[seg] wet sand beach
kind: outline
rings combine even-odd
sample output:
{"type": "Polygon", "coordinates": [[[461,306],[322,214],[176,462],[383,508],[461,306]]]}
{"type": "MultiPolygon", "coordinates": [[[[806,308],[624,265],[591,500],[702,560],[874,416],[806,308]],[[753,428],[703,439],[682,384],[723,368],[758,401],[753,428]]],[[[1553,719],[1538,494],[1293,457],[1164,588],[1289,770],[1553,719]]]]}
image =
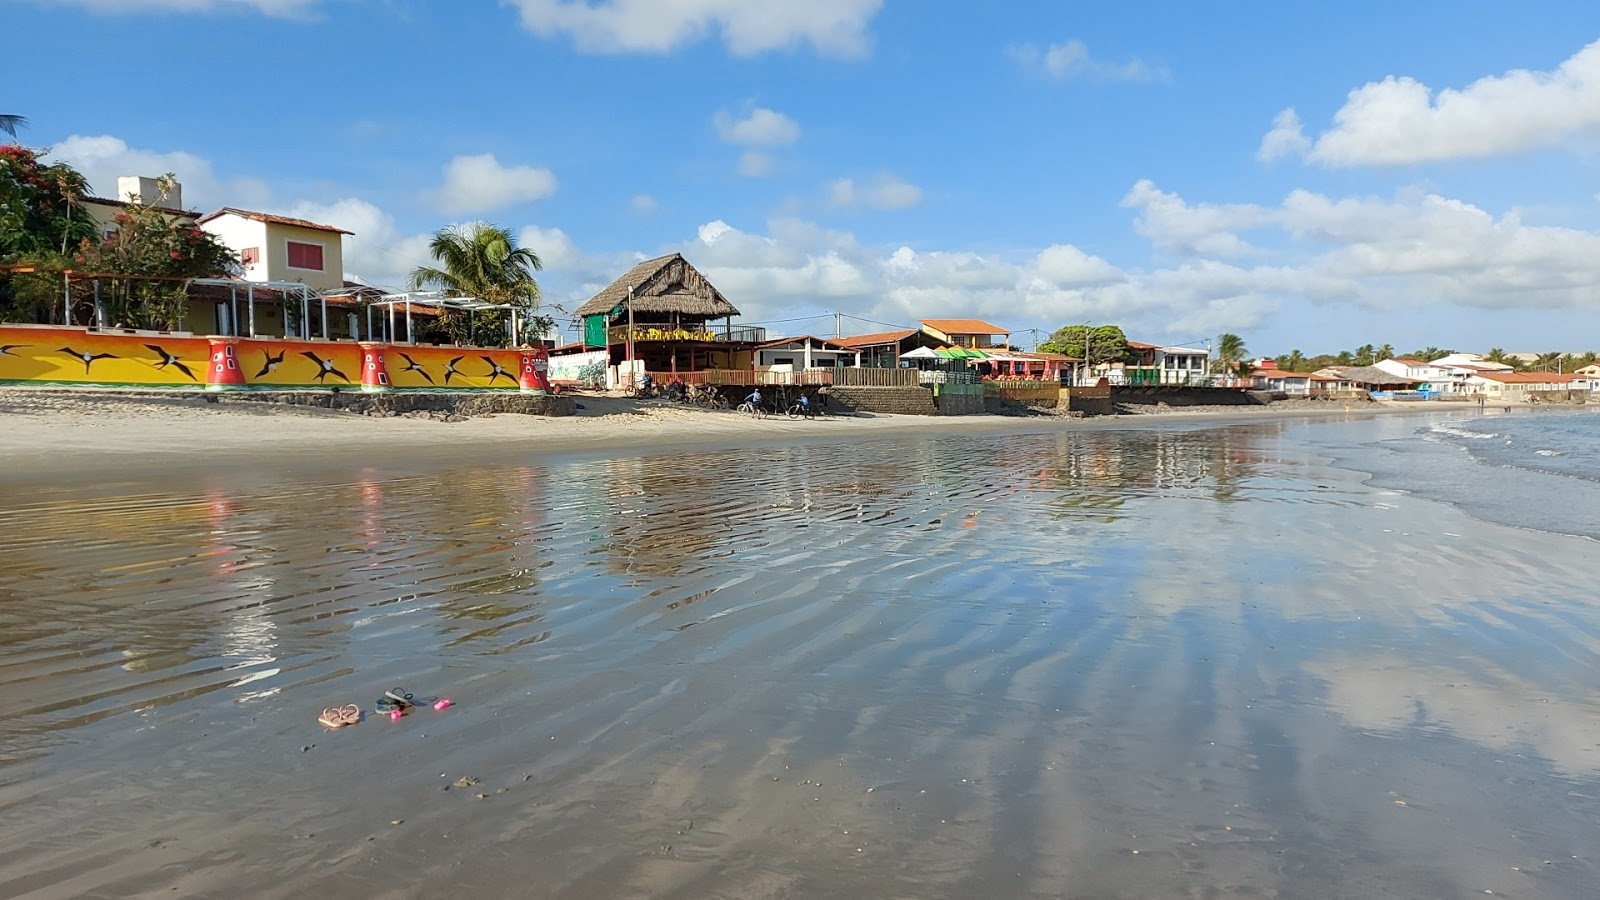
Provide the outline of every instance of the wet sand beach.
{"type": "MultiPolygon", "coordinates": [[[[478,455],[471,441],[428,446],[392,463],[352,465],[313,451],[302,466],[101,466],[96,477],[15,480],[0,498],[0,896],[533,897],[1589,897],[1600,880],[1600,626],[1592,540],[1492,523],[1402,489],[1372,486],[1354,458],[1372,443],[1413,441],[1424,416],[1331,421],[1300,416],[1220,427],[1200,418],[1081,428],[1077,423],[922,423],[904,430],[794,431],[783,421],[759,441],[544,444],[478,455]],[[392,721],[372,714],[374,699],[394,685],[457,703],[392,721]],[[316,725],[321,708],[360,703],[366,720],[333,732],[316,725]]],[[[35,431],[0,447],[77,447],[61,433],[35,431]]],[[[265,447],[287,449],[303,427],[288,417],[265,447]]],[[[354,422],[469,436],[437,422],[354,422]]]]}

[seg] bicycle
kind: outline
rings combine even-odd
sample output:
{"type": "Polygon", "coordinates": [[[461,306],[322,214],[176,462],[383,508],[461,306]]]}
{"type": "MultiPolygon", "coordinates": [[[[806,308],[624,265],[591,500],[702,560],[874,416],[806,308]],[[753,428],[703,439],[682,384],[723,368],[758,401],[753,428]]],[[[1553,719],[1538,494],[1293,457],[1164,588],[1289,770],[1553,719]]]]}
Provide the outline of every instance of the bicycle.
{"type": "Polygon", "coordinates": [[[701,409],[722,410],[729,409],[728,404],[715,389],[703,386],[691,385],[689,393],[686,397],[686,401],[701,409]]]}
{"type": "Polygon", "coordinates": [[[803,404],[797,401],[788,406],[787,412],[789,419],[795,419],[802,418],[811,419],[815,418],[815,412],[811,404],[803,404]]]}
{"type": "Polygon", "coordinates": [[[742,403],[738,406],[736,411],[741,414],[748,415],[757,420],[764,418],[767,411],[760,406],[747,401],[742,403]]]}

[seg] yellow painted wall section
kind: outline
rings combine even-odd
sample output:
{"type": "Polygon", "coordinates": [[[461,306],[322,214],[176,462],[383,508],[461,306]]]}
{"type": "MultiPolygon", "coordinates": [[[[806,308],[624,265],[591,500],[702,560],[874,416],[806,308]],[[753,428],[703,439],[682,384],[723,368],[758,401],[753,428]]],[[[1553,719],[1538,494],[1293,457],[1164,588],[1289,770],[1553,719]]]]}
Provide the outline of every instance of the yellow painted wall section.
{"type": "Polygon", "coordinates": [[[391,385],[397,389],[445,389],[474,388],[519,389],[520,353],[515,350],[425,346],[389,345],[386,350],[386,365],[391,385]]]}
{"type": "Polygon", "coordinates": [[[82,328],[37,328],[0,325],[0,383],[203,389],[210,346],[206,339],[155,334],[94,333],[82,328]]]}
{"type": "Polygon", "coordinates": [[[286,340],[239,339],[236,350],[247,386],[283,389],[326,389],[335,387],[359,390],[361,382],[361,351],[356,343],[286,340]]]}

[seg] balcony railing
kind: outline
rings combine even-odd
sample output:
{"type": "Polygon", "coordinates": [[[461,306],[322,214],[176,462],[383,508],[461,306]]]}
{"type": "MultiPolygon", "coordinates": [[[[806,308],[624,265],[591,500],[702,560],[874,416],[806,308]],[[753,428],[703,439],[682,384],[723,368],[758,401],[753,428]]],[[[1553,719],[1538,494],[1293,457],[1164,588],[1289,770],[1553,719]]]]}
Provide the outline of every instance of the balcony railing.
{"type": "MultiPolygon", "coordinates": [[[[658,326],[636,324],[633,328],[633,341],[638,342],[654,341],[661,342],[745,342],[758,343],[766,340],[766,329],[759,327],[739,327],[728,329],[658,326]]],[[[612,345],[625,344],[629,339],[629,330],[627,326],[607,328],[607,342],[612,345]]]]}

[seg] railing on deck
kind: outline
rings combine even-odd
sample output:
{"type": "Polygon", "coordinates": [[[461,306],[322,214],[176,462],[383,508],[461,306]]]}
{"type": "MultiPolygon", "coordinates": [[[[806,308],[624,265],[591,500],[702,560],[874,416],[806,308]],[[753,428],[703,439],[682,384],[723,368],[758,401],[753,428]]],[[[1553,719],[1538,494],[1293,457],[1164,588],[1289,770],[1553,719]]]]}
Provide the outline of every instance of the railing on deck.
{"type": "Polygon", "coordinates": [[[840,386],[869,387],[896,387],[917,386],[921,383],[919,370],[896,368],[861,368],[844,367],[831,370],[832,384],[840,386]]]}
{"type": "MultiPolygon", "coordinates": [[[[720,329],[708,324],[704,327],[679,327],[642,325],[636,324],[633,328],[633,338],[634,342],[658,341],[703,342],[761,342],[766,340],[766,329],[758,327],[737,327],[729,329],[720,329]]],[[[607,328],[607,342],[612,345],[627,343],[629,330],[627,326],[607,328]]]]}

